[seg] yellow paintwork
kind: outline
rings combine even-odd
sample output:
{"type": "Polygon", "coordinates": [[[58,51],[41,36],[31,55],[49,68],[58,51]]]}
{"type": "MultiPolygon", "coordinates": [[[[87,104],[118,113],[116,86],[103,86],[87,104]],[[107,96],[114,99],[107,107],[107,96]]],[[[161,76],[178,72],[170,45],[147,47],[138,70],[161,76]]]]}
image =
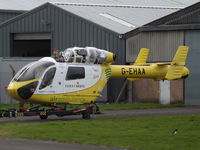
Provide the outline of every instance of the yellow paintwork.
{"type": "Polygon", "coordinates": [[[114,58],[114,54],[110,52],[107,52],[107,54],[106,61],[104,61],[108,64],[109,63],[113,63],[115,61],[114,58]]]}
{"type": "Polygon", "coordinates": [[[132,65],[111,65],[111,71],[112,69],[111,76],[111,77],[115,77],[122,78],[120,77],[128,78],[130,81],[132,77],[133,79],[131,80],[137,80],[145,78],[150,78],[158,80],[172,80],[181,78],[188,75],[189,73],[189,69],[184,66],[188,51],[189,47],[185,46],[179,46],[179,47],[171,63],[158,63],[146,64],[146,61],[148,53],[148,49],[141,49],[141,50],[136,60],[136,62],[135,64],[131,66],[132,65]]]}
{"type": "Polygon", "coordinates": [[[171,80],[180,78],[189,74],[189,69],[183,66],[174,66],[173,68],[177,69],[177,71],[171,71],[171,66],[169,65],[165,65],[161,66],[156,64],[152,64],[148,66],[133,66],[115,65],[111,65],[111,77],[122,78],[127,78],[131,81],[132,80],[138,80],[146,78],[149,78],[157,80],[171,80]],[[170,78],[168,78],[167,74],[170,74],[170,78]],[[133,77],[133,79],[130,78],[133,77]]]}
{"type": "Polygon", "coordinates": [[[15,99],[21,102],[24,102],[24,99],[20,98],[17,92],[17,88],[18,90],[19,88],[31,83],[34,82],[38,81],[40,79],[33,79],[33,80],[18,82],[14,81],[10,82],[9,86],[8,86],[7,90],[9,94],[10,95],[15,99]]]}
{"type": "Polygon", "coordinates": [[[111,76],[111,77],[126,78],[132,78],[130,77],[139,78],[150,78],[157,79],[164,78],[165,75],[167,71],[168,67],[169,66],[166,66],[160,67],[155,64],[153,64],[149,66],[139,66],[117,65],[111,65],[111,71],[112,69],[111,76]]]}
{"type": "Polygon", "coordinates": [[[136,60],[135,61],[134,65],[138,66],[141,65],[145,65],[149,54],[149,49],[145,48],[141,48],[141,49],[136,60]]]}
{"type": "Polygon", "coordinates": [[[177,65],[184,66],[185,64],[185,63],[187,56],[189,48],[188,46],[179,46],[178,50],[177,50],[175,55],[172,61],[172,65],[177,65]]]}

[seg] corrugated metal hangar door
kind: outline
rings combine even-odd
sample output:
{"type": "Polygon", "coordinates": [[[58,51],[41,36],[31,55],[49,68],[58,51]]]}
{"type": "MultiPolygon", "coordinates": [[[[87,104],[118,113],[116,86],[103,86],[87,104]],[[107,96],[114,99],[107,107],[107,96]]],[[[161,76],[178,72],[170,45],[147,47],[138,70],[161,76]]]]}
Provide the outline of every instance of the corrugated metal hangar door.
{"type": "Polygon", "coordinates": [[[188,78],[185,81],[185,102],[186,104],[195,105],[200,105],[200,30],[190,30],[185,32],[185,45],[189,46],[190,47],[188,55],[187,64],[186,64],[190,70],[190,74],[188,78]]]}
{"type": "Polygon", "coordinates": [[[16,34],[12,34],[11,45],[11,56],[18,57],[35,57],[46,56],[50,56],[51,54],[51,34],[49,33],[14,33],[16,34]]]}

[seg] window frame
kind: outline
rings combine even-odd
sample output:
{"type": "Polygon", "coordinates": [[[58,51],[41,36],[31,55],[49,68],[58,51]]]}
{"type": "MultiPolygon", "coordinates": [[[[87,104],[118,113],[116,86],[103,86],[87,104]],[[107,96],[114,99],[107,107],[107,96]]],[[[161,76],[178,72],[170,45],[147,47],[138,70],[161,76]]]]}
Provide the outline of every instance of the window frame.
{"type": "MultiPolygon", "coordinates": [[[[41,90],[51,85],[52,85],[54,79],[56,74],[56,71],[57,69],[55,65],[53,66],[52,66],[48,68],[47,68],[42,77],[42,79],[39,85],[38,89],[41,90]],[[55,69],[54,73],[51,79],[48,79],[49,81],[47,85],[46,83],[44,87],[41,87],[43,82],[44,82],[44,79],[47,74],[47,72],[51,70],[51,69],[55,69]],[[50,81],[51,81],[51,82],[50,83],[50,81]]],[[[48,76],[49,78],[49,75],[48,76]]]]}
{"type": "Polygon", "coordinates": [[[85,79],[85,67],[69,66],[66,74],[65,79],[66,81],[73,80],[81,79],[85,79]],[[77,70],[78,69],[79,69],[81,70],[77,70]],[[78,73],[76,72],[78,71],[78,73]]]}

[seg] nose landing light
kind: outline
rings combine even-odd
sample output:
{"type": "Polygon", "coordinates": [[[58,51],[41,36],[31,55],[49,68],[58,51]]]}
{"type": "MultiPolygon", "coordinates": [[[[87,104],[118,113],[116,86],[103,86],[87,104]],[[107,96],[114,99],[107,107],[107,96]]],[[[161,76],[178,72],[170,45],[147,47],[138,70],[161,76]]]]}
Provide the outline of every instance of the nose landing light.
{"type": "Polygon", "coordinates": [[[33,94],[37,86],[38,82],[36,81],[37,82],[33,82],[21,87],[17,90],[18,93],[21,98],[26,99],[30,98],[33,94]]]}
{"type": "Polygon", "coordinates": [[[7,89],[9,95],[13,97],[14,99],[19,100],[25,100],[31,97],[35,91],[36,88],[38,84],[38,79],[35,79],[33,80],[21,82],[16,82],[14,81],[10,83],[7,89]]]}
{"type": "Polygon", "coordinates": [[[8,94],[12,97],[17,100],[21,99],[20,98],[18,95],[17,90],[15,85],[11,82],[8,87],[7,90],[8,94]]]}

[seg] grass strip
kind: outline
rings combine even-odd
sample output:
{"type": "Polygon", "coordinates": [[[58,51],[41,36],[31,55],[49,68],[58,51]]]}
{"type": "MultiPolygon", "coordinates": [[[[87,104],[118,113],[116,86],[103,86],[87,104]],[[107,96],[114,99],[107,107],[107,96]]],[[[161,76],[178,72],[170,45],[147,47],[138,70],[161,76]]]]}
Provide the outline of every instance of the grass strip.
{"type": "Polygon", "coordinates": [[[61,142],[76,143],[97,145],[101,145],[113,147],[118,147],[131,149],[138,150],[199,150],[200,144],[200,115],[190,115],[186,116],[176,116],[154,117],[114,118],[106,118],[87,120],[65,121],[58,121],[38,123],[25,123],[21,124],[17,123],[4,124],[0,124],[0,135],[5,136],[25,138],[36,139],[49,140],[61,142]],[[172,133],[175,129],[178,129],[177,135],[172,133]]]}
{"type": "Polygon", "coordinates": [[[134,104],[99,104],[99,106],[101,109],[102,110],[123,110],[138,109],[145,109],[160,108],[172,108],[181,107],[185,107],[185,105],[183,104],[167,104],[167,105],[152,103],[136,103],[134,104]]]}
{"type": "MultiPolygon", "coordinates": [[[[135,104],[98,104],[98,106],[99,106],[101,110],[120,110],[137,109],[143,109],[160,108],[170,108],[181,107],[185,107],[185,105],[183,104],[170,104],[166,105],[153,103],[137,103],[135,104]]],[[[19,107],[19,105],[15,104],[11,104],[13,105],[0,105],[0,109],[7,109],[14,108],[18,109],[19,107]]],[[[83,105],[69,105],[68,108],[71,109],[75,108],[84,107],[83,105]]],[[[26,105],[27,108],[31,107],[28,105],[26,105]]]]}

